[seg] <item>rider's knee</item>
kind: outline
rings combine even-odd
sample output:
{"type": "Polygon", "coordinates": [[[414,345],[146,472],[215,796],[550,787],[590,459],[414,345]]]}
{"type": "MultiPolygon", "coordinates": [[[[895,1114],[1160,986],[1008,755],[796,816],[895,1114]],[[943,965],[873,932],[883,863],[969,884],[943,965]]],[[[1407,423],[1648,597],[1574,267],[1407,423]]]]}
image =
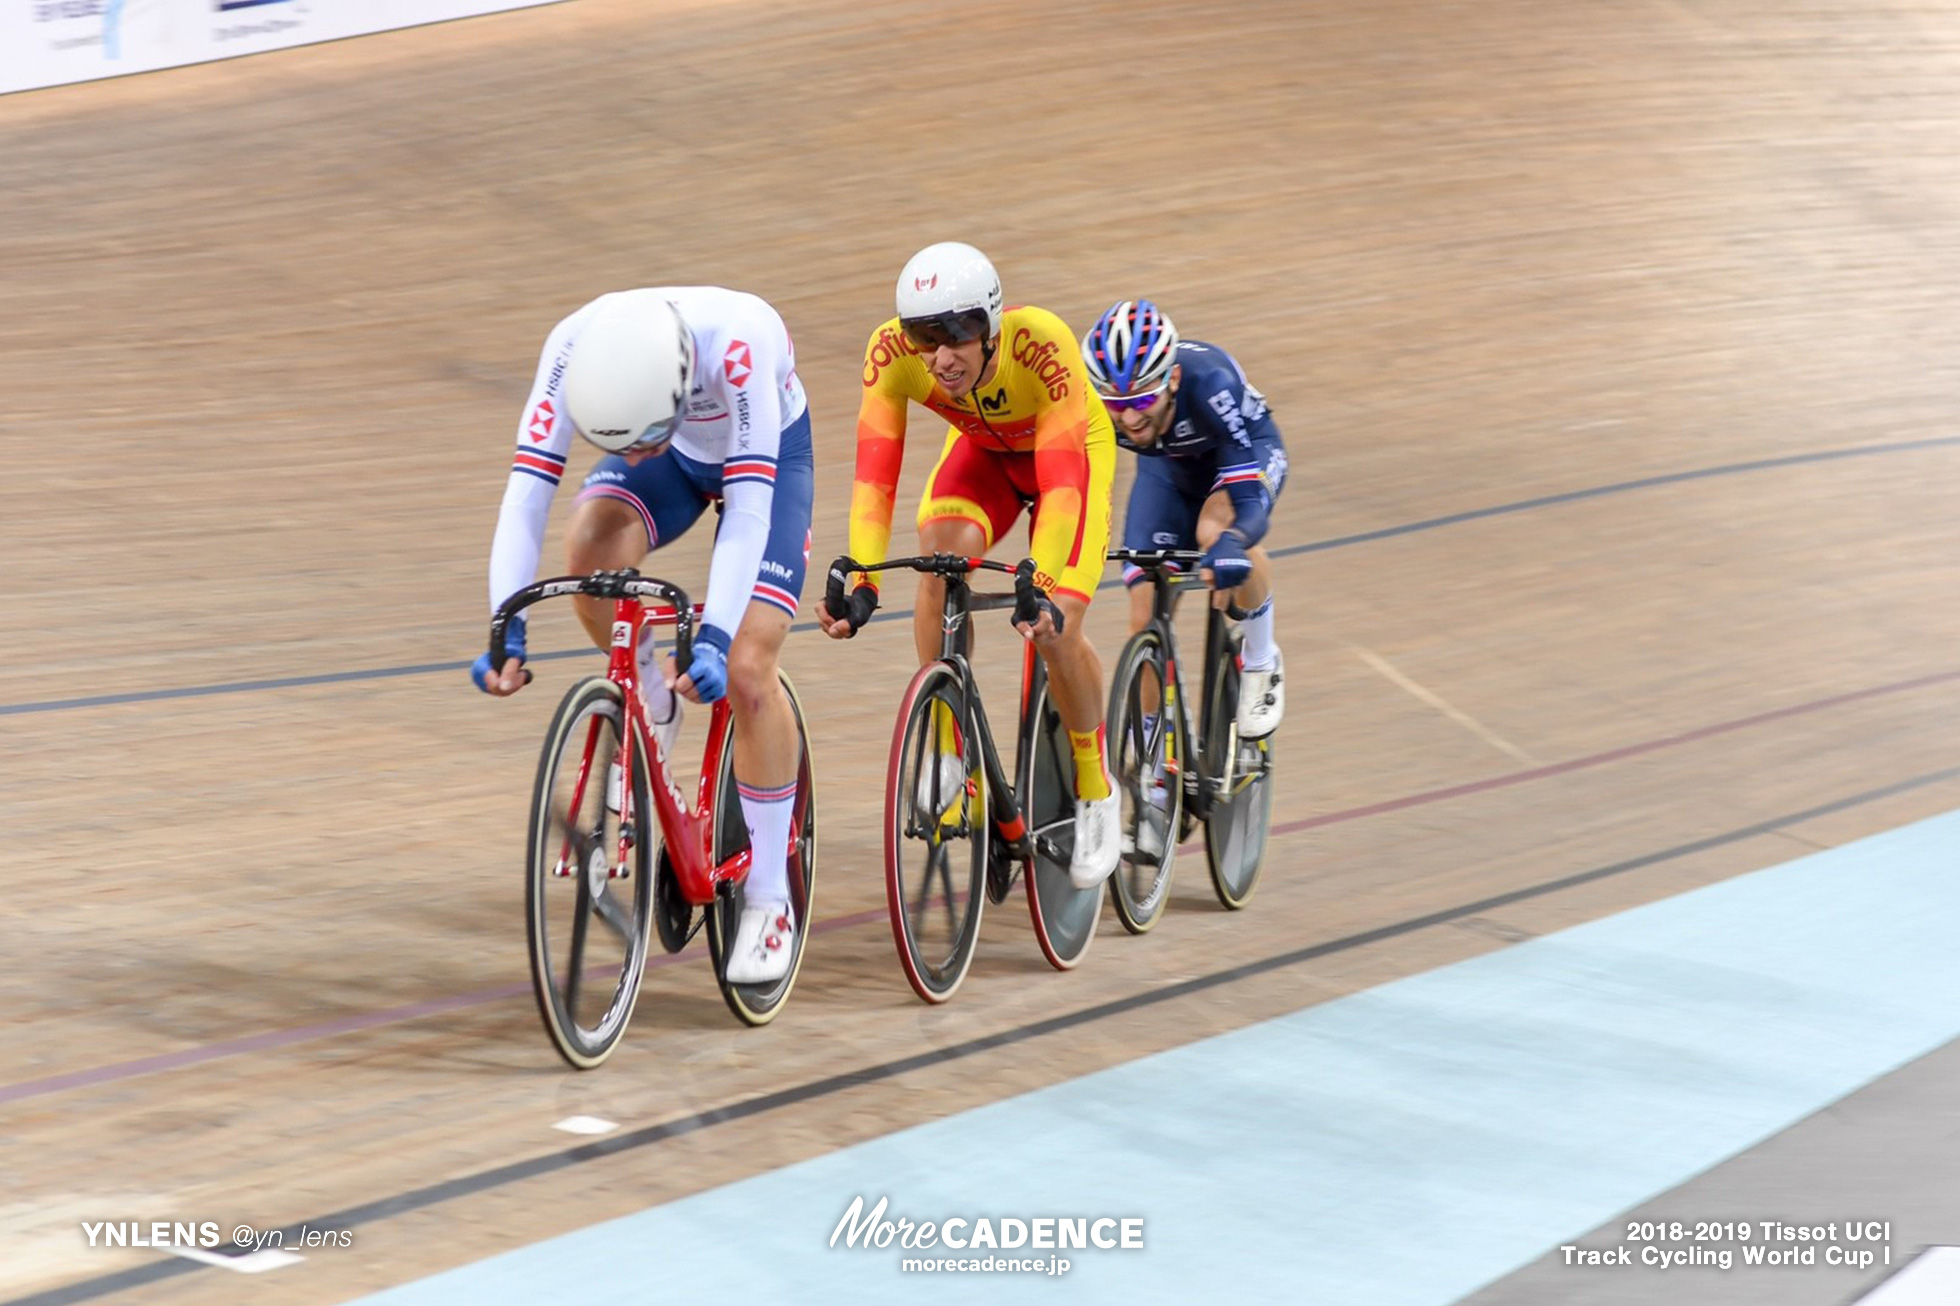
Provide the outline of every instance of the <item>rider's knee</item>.
{"type": "Polygon", "coordinates": [[[775,651],[758,641],[737,640],[730,652],[728,662],[728,692],[733,710],[739,717],[759,712],[774,695],[777,683],[777,659],[775,651]]]}
{"type": "Polygon", "coordinates": [[[985,552],[986,544],[985,533],[970,519],[959,517],[942,517],[920,523],[920,536],[922,545],[927,551],[977,555],[985,552]]]}
{"type": "Polygon", "coordinates": [[[650,551],[644,525],[636,515],[614,503],[602,500],[588,500],[577,505],[567,526],[566,543],[570,571],[577,573],[633,566],[650,551]]]}

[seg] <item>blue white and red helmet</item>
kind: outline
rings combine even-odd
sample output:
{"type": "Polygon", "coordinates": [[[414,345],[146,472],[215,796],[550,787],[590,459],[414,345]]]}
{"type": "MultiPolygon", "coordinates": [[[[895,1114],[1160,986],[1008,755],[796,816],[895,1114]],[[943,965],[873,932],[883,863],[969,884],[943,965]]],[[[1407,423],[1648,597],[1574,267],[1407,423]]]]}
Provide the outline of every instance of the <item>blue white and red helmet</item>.
{"type": "Polygon", "coordinates": [[[1176,356],[1178,337],[1170,318],[1150,300],[1123,300],[1103,313],[1082,340],[1082,352],[1091,384],[1099,394],[1113,398],[1127,397],[1159,391],[1167,384],[1176,356]]]}

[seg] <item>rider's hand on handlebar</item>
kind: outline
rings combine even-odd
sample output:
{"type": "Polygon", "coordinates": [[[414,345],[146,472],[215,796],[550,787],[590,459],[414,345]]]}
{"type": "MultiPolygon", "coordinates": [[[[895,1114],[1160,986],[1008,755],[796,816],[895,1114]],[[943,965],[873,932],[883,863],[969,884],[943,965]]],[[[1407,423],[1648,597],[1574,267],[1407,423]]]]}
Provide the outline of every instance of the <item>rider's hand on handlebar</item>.
{"type": "Polygon", "coordinates": [[[878,591],[869,584],[860,583],[853,590],[845,603],[843,612],[833,615],[828,597],[816,606],[820,629],[829,637],[835,639],[847,639],[853,637],[870,619],[878,607],[878,591]]]}
{"type": "Polygon", "coordinates": [[[1028,639],[1039,645],[1061,634],[1065,624],[1063,615],[1052,599],[1035,584],[1036,565],[1032,559],[1025,559],[1017,568],[1015,574],[1016,601],[1012,618],[1015,629],[1028,639]]]}
{"type": "Polygon", "coordinates": [[[1237,589],[1251,577],[1252,565],[1239,534],[1234,528],[1227,528],[1202,557],[1199,567],[1207,576],[1214,589],[1222,591],[1237,589]]]}
{"type": "Polygon", "coordinates": [[[728,683],[728,652],[730,641],[726,633],[715,626],[704,626],[694,638],[689,668],[673,688],[694,703],[713,703],[726,695],[728,683]]]}
{"type": "Polygon", "coordinates": [[[511,619],[505,630],[506,659],[499,673],[492,674],[490,653],[486,651],[477,658],[471,668],[472,680],[481,691],[500,697],[513,694],[530,682],[533,674],[522,666],[527,652],[527,637],[526,624],[522,617],[511,619]]]}

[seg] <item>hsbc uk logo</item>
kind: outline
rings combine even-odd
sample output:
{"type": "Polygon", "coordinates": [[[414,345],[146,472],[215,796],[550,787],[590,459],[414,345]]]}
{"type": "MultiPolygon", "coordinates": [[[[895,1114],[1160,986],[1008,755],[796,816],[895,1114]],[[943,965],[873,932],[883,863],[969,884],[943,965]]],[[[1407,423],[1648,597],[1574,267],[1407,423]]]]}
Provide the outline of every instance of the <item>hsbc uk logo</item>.
{"type": "Polygon", "coordinates": [[[737,340],[730,343],[724,357],[724,371],[729,382],[737,387],[745,385],[752,374],[752,354],[749,346],[744,342],[737,340]]]}
{"type": "Polygon", "coordinates": [[[548,439],[555,424],[555,409],[548,397],[541,400],[531,413],[527,428],[528,438],[535,443],[542,443],[548,439]]]}
{"type": "Polygon", "coordinates": [[[936,287],[937,281],[937,274],[924,278],[914,277],[915,290],[922,292],[936,287]]]}

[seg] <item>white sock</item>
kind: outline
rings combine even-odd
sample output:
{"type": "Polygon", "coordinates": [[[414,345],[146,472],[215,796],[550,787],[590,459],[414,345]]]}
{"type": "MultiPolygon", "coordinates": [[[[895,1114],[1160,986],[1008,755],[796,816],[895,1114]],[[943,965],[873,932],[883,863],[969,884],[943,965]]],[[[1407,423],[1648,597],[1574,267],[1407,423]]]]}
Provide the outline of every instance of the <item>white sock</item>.
{"type": "Polygon", "coordinates": [[[642,629],[641,641],[637,651],[638,671],[643,697],[652,722],[660,724],[670,720],[675,707],[673,690],[666,684],[659,665],[658,651],[653,628],[649,626],[642,629]]]}
{"type": "Polygon", "coordinates": [[[790,900],[787,873],[788,840],[797,790],[797,782],[780,787],[757,787],[738,782],[737,786],[746,822],[750,832],[752,859],[745,885],[746,905],[786,908],[790,900]]]}
{"type": "Polygon", "coordinates": [[[1277,659],[1277,649],[1273,635],[1273,600],[1270,595],[1267,600],[1247,615],[1240,624],[1244,637],[1244,669],[1250,671],[1266,671],[1274,669],[1277,659]]]}

